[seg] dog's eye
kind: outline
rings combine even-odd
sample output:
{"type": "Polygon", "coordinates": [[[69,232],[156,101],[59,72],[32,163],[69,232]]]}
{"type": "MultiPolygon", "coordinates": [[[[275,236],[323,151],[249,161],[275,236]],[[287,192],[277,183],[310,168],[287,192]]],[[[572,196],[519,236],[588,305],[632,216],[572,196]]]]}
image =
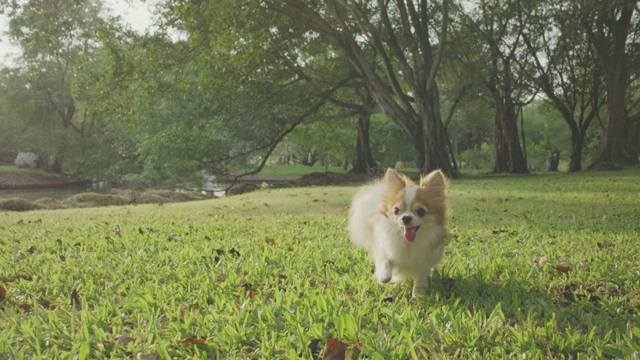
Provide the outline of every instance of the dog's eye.
{"type": "Polygon", "coordinates": [[[422,217],[426,215],[427,211],[423,208],[419,208],[418,210],[417,208],[416,214],[420,217],[422,217]]]}
{"type": "Polygon", "coordinates": [[[399,215],[401,211],[400,208],[396,207],[394,207],[393,211],[394,215],[399,215]]]}

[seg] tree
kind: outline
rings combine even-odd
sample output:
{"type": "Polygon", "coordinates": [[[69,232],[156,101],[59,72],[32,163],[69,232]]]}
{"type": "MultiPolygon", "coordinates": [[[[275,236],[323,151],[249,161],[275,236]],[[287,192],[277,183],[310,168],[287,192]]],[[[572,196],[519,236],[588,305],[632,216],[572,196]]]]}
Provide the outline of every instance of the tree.
{"type": "Polygon", "coordinates": [[[101,17],[102,6],[98,1],[79,1],[74,2],[59,0],[51,1],[30,0],[22,2],[17,1],[2,5],[7,10],[10,18],[9,36],[22,50],[20,65],[22,75],[29,79],[29,89],[34,95],[31,101],[40,101],[46,104],[47,110],[40,119],[54,127],[50,129],[50,143],[56,146],[47,154],[41,154],[51,170],[61,173],[65,158],[79,152],[83,153],[82,141],[91,135],[95,119],[87,113],[78,115],[78,105],[73,94],[73,83],[83,62],[90,62],[94,50],[100,46],[100,35],[104,36],[109,25],[101,17]]]}
{"type": "Polygon", "coordinates": [[[595,55],[582,26],[575,19],[576,8],[570,3],[540,2],[529,17],[529,25],[522,30],[524,43],[531,56],[531,64],[524,65],[535,71],[530,73],[534,82],[544,93],[548,102],[558,109],[571,132],[571,147],[568,171],[573,172],[582,170],[582,154],[587,130],[599,111],[603,102],[601,73],[597,65],[595,55]]]}
{"type": "Polygon", "coordinates": [[[590,41],[594,48],[604,80],[607,97],[607,116],[604,141],[602,153],[597,163],[637,163],[637,150],[632,149],[637,145],[629,142],[627,129],[628,125],[625,110],[625,99],[628,85],[630,56],[628,49],[635,49],[638,47],[629,47],[629,38],[631,30],[640,31],[636,23],[633,27],[632,20],[638,9],[638,0],[598,1],[592,1],[578,2],[582,9],[581,20],[590,41]]]}
{"type": "MultiPolygon", "coordinates": [[[[220,116],[224,118],[234,117],[234,121],[227,121],[225,125],[229,127],[245,124],[240,130],[246,133],[247,127],[266,131],[255,131],[262,137],[251,143],[245,133],[244,142],[247,148],[242,153],[259,160],[250,173],[259,171],[278,143],[299,124],[338,118],[346,119],[371,106],[360,97],[362,86],[355,73],[331,51],[324,38],[310,35],[308,30],[273,12],[266,12],[262,6],[237,6],[236,1],[224,1],[195,3],[188,1],[171,1],[165,3],[167,24],[178,28],[189,35],[188,42],[192,56],[200,61],[199,66],[203,74],[209,72],[211,80],[200,82],[217,93],[215,101],[221,108],[220,116]],[[246,124],[246,119],[253,119],[252,124],[246,124]]],[[[361,147],[361,162],[370,165],[374,164],[366,136],[359,135],[361,147]]]]}
{"type": "Polygon", "coordinates": [[[264,4],[270,9],[287,17],[317,34],[330,40],[335,49],[346,59],[364,82],[382,111],[399,126],[415,148],[418,165],[423,174],[440,167],[448,176],[458,176],[457,170],[453,167],[447,146],[445,129],[440,114],[440,101],[436,78],[444,53],[449,22],[449,0],[431,4],[427,1],[400,1],[380,0],[373,2],[355,0],[343,2],[332,0],[324,2],[313,2],[301,0],[256,0],[255,5],[264,4]],[[437,39],[437,47],[432,45],[433,39],[437,39]]]}
{"type": "Polygon", "coordinates": [[[475,8],[459,8],[457,14],[460,23],[456,26],[460,32],[455,43],[457,60],[462,62],[466,70],[465,75],[474,74],[486,90],[493,102],[495,109],[494,134],[494,149],[495,155],[494,172],[528,173],[527,162],[521,145],[517,122],[519,109],[531,100],[532,91],[516,61],[522,44],[521,30],[527,25],[520,21],[523,10],[521,1],[512,0],[508,1],[484,0],[475,8]]]}

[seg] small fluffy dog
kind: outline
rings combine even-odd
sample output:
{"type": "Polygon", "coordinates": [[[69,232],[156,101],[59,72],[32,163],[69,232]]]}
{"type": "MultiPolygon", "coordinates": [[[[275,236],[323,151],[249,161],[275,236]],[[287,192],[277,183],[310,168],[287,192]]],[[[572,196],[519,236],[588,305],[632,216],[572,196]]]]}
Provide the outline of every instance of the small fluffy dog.
{"type": "Polygon", "coordinates": [[[446,239],[445,223],[447,218],[446,192],[447,180],[441,171],[436,170],[421,178],[419,185],[392,169],[388,169],[383,179],[361,189],[354,198],[350,211],[350,233],[352,243],[366,249],[375,262],[375,277],[379,283],[409,279],[414,279],[412,294],[414,297],[425,292],[431,270],[442,258],[446,239]]]}

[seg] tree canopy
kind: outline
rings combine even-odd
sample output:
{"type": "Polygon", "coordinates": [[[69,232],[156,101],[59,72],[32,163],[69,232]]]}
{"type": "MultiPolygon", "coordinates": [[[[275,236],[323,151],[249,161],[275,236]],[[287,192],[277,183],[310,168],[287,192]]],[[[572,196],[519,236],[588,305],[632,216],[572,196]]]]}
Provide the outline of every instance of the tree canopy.
{"type": "Polygon", "coordinates": [[[363,173],[400,162],[413,165],[423,173],[439,168],[453,178],[470,166],[485,166],[496,172],[524,173],[561,158],[569,172],[583,169],[585,164],[637,164],[640,133],[640,62],[638,1],[503,1],[485,0],[472,4],[460,1],[336,0],[224,0],[208,1],[160,0],[156,5],[156,31],[136,34],[119,18],[111,15],[98,0],[76,2],[27,0],[0,2],[0,7],[10,20],[9,39],[23,51],[17,65],[2,68],[0,80],[0,160],[7,162],[20,151],[35,151],[41,156],[43,167],[81,177],[154,184],[197,186],[203,174],[253,174],[288,150],[287,161],[335,163],[363,173]]]}

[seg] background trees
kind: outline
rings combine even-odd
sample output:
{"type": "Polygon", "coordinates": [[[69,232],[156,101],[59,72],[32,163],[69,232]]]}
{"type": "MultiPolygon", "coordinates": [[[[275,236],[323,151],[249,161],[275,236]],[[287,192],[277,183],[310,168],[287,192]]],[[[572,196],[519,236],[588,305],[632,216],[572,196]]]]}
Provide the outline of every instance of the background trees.
{"type": "Polygon", "coordinates": [[[346,2],[329,1],[323,2],[311,2],[300,0],[273,1],[266,0],[258,2],[304,26],[309,30],[328,38],[336,49],[347,60],[366,85],[372,96],[386,115],[400,127],[415,149],[418,167],[424,173],[440,167],[449,176],[458,175],[450,159],[444,126],[440,114],[440,101],[436,77],[443,58],[448,30],[450,1],[434,2],[394,1],[382,0],[371,2],[350,1],[346,2]]]}
{"type": "Polygon", "coordinates": [[[580,12],[581,20],[590,41],[593,46],[604,80],[607,98],[607,114],[603,150],[599,162],[616,163],[634,163],[638,161],[638,155],[637,144],[638,140],[637,131],[627,133],[626,129],[632,127],[625,111],[625,104],[626,92],[629,84],[630,66],[631,59],[637,57],[638,48],[637,42],[633,46],[633,40],[638,40],[638,1],[632,0],[610,2],[588,1],[581,4],[580,12]]]}
{"type": "Polygon", "coordinates": [[[591,163],[619,164],[637,163],[640,132],[640,63],[638,1],[602,1],[538,2],[484,0],[480,2],[378,0],[374,1],[236,0],[201,1],[165,0],[157,2],[157,32],[137,35],[105,11],[98,0],[76,2],[27,0],[0,3],[11,22],[9,36],[23,51],[17,66],[3,68],[0,79],[0,151],[4,162],[24,150],[39,152],[46,168],[83,177],[130,181],[144,185],[199,184],[202,172],[219,174],[256,172],[284,148],[300,162],[344,165],[364,173],[400,162],[428,171],[439,166],[452,176],[473,166],[500,172],[522,173],[551,164],[574,172],[591,163]]]}
{"type": "Polygon", "coordinates": [[[544,95],[545,99],[556,108],[569,128],[571,136],[571,147],[568,171],[572,172],[582,170],[582,153],[587,132],[592,122],[597,116],[604,101],[602,79],[602,72],[598,66],[594,50],[588,40],[583,25],[570,19],[578,10],[575,4],[568,2],[561,3],[553,2],[539,2],[527,17],[529,25],[522,30],[523,41],[530,58],[529,70],[527,74],[544,95]]]}

